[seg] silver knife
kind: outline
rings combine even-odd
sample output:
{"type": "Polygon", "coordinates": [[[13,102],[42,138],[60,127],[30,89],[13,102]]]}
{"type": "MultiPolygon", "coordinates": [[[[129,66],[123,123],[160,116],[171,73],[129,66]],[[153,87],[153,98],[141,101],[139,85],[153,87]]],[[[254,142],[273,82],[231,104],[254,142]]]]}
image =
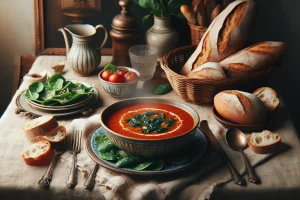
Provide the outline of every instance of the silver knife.
{"type": "Polygon", "coordinates": [[[237,171],[233,165],[222,147],[219,142],[210,129],[206,120],[202,120],[200,123],[199,129],[207,136],[211,144],[211,148],[215,149],[215,151],[219,154],[221,158],[225,163],[231,174],[233,181],[235,184],[243,186],[246,185],[246,182],[237,171]]]}

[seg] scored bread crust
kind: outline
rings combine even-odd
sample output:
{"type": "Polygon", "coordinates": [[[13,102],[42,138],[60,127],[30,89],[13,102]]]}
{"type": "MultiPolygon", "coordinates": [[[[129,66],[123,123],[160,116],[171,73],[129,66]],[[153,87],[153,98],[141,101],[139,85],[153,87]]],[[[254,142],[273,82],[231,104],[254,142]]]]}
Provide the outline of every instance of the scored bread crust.
{"type": "Polygon", "coordinates": [[[238,52],[228,57],[220,62],[221,65],[230,77],[235,77],[245,75],[249,72],[262,70],[268,68],[269,68],[281,58],[287,49],[287,45],[282,42],[267,41],[261,42],[253,45],[238,52]]]}
{"type": "Polygon", "coordinates": [[[44,116],[34,119],[27,123],[23,125],[22,130],[28,135],[26,136],[35,137],[40,135],[44,135],[48,132],[52,130],[58,126],[58,123],[54,116],[50,115],[44,115],[44,116]]]}
{"type": "Polygon", "coordinates": [[[277,99],[277,95],[276,91],[269,87],[261,87],[254,91],[253,94],[260,98],[262,102],[263,102],[266,109],[266,110],[270,112],[275,110],[279,105],[280,102],[278,98],[277,99]],[[267,96],[268,94],[268,98],[267,96]],[[270,99],[272,100],[269,100],[270,99]]]}
{"type": "Polygon", "coordinates": [[[262,133],[267,132],[265,133],[273,135],[275,134],[277,138],[274,142],[266,145],[256,145],[253,140],[254,135],[258,133],[253,133],[249,136],[247,138],[247,142],[250,149],[256,153],[261,154],[266,154],[275,152],[279,150],[281,143],[281,136],[278,134],[273,133],[267,130],[263,130],[262,133]]]}
{"type": "Polygon", "coordinates": [[[252,94],[236,90],[227,90],[219,93],[214,97],[214,104],[217,112],[224,118],[238,124],[245,125],[250,125],[263,124],[266,119],[266,111],[263,104],[259,98],[252,94]]]}
{"type": "Polygon", "coordinates": [[[219,63],[215,62],[208,62],[191,71],[188,75],[189,78],[197,78],[203,80],[222,80],[226,78],[226,76],[223,69],[219,63]]]}
{"type": "Polygon", "coordinates": [[[39,166],[49,164],[54,154],[54,151],[52,150],[50,142],[45,140],[41,140],[41,141],[35,143],[30,146],[31,147],[26,148],[22,155],[22,157],[24,161],[27,165],[35,166],[39,166]],[[42,148],[40,147],[43,146],[47,146],[45,150],[36,155],[35,153],[42,148]]]}
{"type": "Polygon", "coordinates": [[[228,5],[214,20],[208,28],[201,40],[197,48],[192,55],[185,64],[181,71],[182,75],[188,75],[189,72],[207,62],[218,62],[238,51],[245,45],[252,22],[255,15],[255,2],[252,0],[237,0],[228,5]]]}

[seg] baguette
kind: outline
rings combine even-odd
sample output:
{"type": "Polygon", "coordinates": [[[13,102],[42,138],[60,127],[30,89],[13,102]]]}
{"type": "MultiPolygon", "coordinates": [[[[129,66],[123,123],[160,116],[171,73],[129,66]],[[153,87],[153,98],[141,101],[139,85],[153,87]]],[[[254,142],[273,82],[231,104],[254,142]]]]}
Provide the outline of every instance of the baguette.
{"type": "Polygon", "coordinates": [[[44,116],[34,119],[24,125],[23,126],[22,128],[26,135],[30,137],[35,137],[40,135],[44,135],[48,132],[52,130],[58,126],[58,123],[54,117],[55,116],[49,115],[44,115],[44,116]]]}
{"type": "Polygon", "coordinates": [[[63,126],[58,126],[44,135],[43,134],[42,138],[51,142],[56,143],[62,141],[66,136],[66,128],[63,126]]]}
{"type": "Polygon", "coordinates": [[[285,43],[281,42],[265,41],[267,42],[261,42],[242,50],[231,56],[221,61],[221,65],[230,77],[235,77],[245,75],[249,72],[255,71],[259,71],[264,69],[270,67],[279,60],[287,49],[287,45],[285,43]]]}
{"type": "Polygon", "coordinates": [[[249,30],[255,15],[255,4],[254,0],[238,0],[233,2],[220,13],[211,24],[208,28],[195,51],[182,68],[181,73],[184,75],[188,75],[189,72],[207,62],[218,62],[238,51],[245,45],[248,35],[249,30]]]}
{"type": "Polygon", "coordinates": [[[208,62],[193,70],[188,76],[190,78],[196,78],[204,80],[221,80],[226,78],[226,76],[220,64],[216,62],[208,62]]]}
{"type": "Polygon", "coordinates": [[[276,91],[271,88],[267,87],[262,87],[255,90],[253,94],[260,98],[262,102],[263,102],[265,107],[268,112],[275,110],[278,106],[280,101],[279,100],[277,97],[277,95],[276,91]]]}
{"type": "Polygon", "coordinates": [[[217,4],[215,8],[213,10],[210,17],[211,22],[221,13],[223,9],[222,4],[217,4]]]}
{"type": "Polygon", "coordinates": [[[249,135],[247,138],[248,145],[253,152],[260,154],[264,154],[276,152],[280,147],[281,143],[281,138],[279,134],[273,133],[267,130],[263,130],[262,132],[252,133],[250,137],[249,135]]]}
{"type": "Polygon", "coordinates": [[[254,95],[249,93],[236,90],[226,90],[217,94],[214,98],[214,104],[217,112],[224,118],[238,124],[245,125],[252,125],[263,124],[266,120],[266,110],[264,107],[264,105],[260,99],[254,95]]]}
{"type": "Polygon", "coordinates": [[[54,151],[52,150],[50,142],[45,140],[42,140],[31,145],[30,147],[26,148],[22,155],[22,157],[24,161],[27,165],[35,166],[39,166],[49,164],[54,154],[54,151]]]}

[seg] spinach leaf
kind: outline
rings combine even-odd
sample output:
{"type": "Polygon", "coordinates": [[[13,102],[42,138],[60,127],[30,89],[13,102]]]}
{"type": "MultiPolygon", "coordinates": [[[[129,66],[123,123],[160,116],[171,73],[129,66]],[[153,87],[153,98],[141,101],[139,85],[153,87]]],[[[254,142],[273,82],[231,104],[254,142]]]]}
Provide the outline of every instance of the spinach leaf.
{"type": "Polygon", "coordinates": [[[164,160],[160,160],[158,161],[157,161],[152,164],[150,164],[152,165],[148,168],[154,171],[159,171],[163,168],[164,164],[164,160]]]}
{"type": "Polygon", "coordinates": [[[27,90],[25,94],[25,97],[29,100],[37,100],[39,98],[39,94],[35,92],[33,92],[29,90],[27,90]]]}
{"type": "Polygon", "coordinates": [[[141,163],[141,159],[139,157],[131,156],[127,156],[129,157],[125,157],[120,160],[115,164],[117,167],[124,168],[129,168],[134,167],[139,164],[140,161],[141,163]]]}
{"type": "Polygon", "coordinates": [[[119,157],[118,155],[118,160],[120,160],[125,157],[129,156],[125,151],[121,150],[118,151],[119,157]]]}
{"type": "Polygon", "coordinates": [[[150,162],[146,162],[139,164],[135,167],[135,171],[136,170],[140,171],[145,169],[154,163],[151,161],[150,162]]]}
{"type": "Polygon", "coordinates": [[[107,160],[112,161],[117,160],[118,156],[119,156],[118,149],[114,148],[106,152],[97,152],[99,153],[99,157],[105,160],[107,160]]]}
{"type": "Polygon", "coordinates": [[[47,100],[53,98],[55,95],[55,91],[53,90],[45,90],[41,92],[39,98],[41,100],[47,100]]]}
{"type": "Polygon", "coordinates": [[[96,145],[97,143],[98,145],[103,141],[107,139],[108,139],[106,135],[104,134],[100,135],[97,135],[95,138],[96,145]]]}
{"type": "Polygon", "coordinates": [[[106,137],[106,139],[104,139],[98,143],[98,147],[97,151],[100,152],[105,152],[109,151],[114,148],[115,148],[114,144],[106,137]]]}
{"type": "Polygon", "coordinates": [[[54,91],[58,91],[62,89],[63,87],[64,80],[60,78],[56,80],[57,81],[52,82],[50,86],[51,86],[51,87],[54,91]]]}
{"type": "Polygon", "coordinates": [[[169,119],[165,119],[165,117],[164,113],[154,112],[147,112],[143,113],[134,115],[132,118],[126,120],[126,121],[130,126],[135,127],[143,127],[143,129],[139,132],[145,133],[149,133],[153,132],[160,133],[164,132],[168,130],[168,127],[170,127],[174,124],[175,120],[176,119],[171,118],[169,119]]]}
{"type": "Polygon", "coordinates": [[[170,92],[171,90],[172,92],[172,88],[170,84],[160,84],[162,85],[158,85],[155,90],[155,94],[162,95],[170,92]]]}
{"type": "Polygon", "coordinates": [[[60,105],[60,102],[58,100],[54,99],[50,98],[52,99],[49,99],[42,101],[42,105],[52,106],[53,105],[60,105]]]}
{"type": "Polygon", "coordinates": [[[36,82],[34,83],[29,86],[29,90],[32,92],[37,93],[41,92],[44,88],[44,85],[40,82],[36,82]]]}
{"type": "Polygon", "coordinates": [[[60,74],[56,74],[52,75],[49,79],[48,82],[50,86],[55,84],[55,83],[58,79],[62,79],[64,83],[66,81],[64,77],[60,74]]]}

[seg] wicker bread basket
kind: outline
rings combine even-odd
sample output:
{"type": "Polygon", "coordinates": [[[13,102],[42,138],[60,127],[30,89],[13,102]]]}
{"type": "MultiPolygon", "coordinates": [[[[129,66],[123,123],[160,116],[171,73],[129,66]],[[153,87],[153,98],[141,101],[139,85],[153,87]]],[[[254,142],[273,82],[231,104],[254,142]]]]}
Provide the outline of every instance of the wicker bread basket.
{"type": "Polygon", "coordinates": [[[187,102],[191,102],[195,104],[203,104],[212,103],[214,97],[218,92],[229,89],[236,89],[251,92],[255,89],[267,83],[267,78],[268,74],[272,71],[272,67],[258,72],[254,72],[250,73],[245,76],[238,77],[234,78],[228,78],[224,80],[217,81],[207,80],[201,80],[193,78],[189,78],[180,74],[180,70],[195,50],[197,46],[193,45],[178,48],[171,51],[165,55],[162,59],[160,63],[161,67],[165,72],[167,77],[175,92],[182,98],[187,102]]]}
{"type": "Polygon", "coordinates": [[[200,41],[207,29],[207,27],[199,26],[197,26],[193,24],[189,23],[190,30],[191,40],[191,44],[194,45],[198,45],[200,41]]]}

